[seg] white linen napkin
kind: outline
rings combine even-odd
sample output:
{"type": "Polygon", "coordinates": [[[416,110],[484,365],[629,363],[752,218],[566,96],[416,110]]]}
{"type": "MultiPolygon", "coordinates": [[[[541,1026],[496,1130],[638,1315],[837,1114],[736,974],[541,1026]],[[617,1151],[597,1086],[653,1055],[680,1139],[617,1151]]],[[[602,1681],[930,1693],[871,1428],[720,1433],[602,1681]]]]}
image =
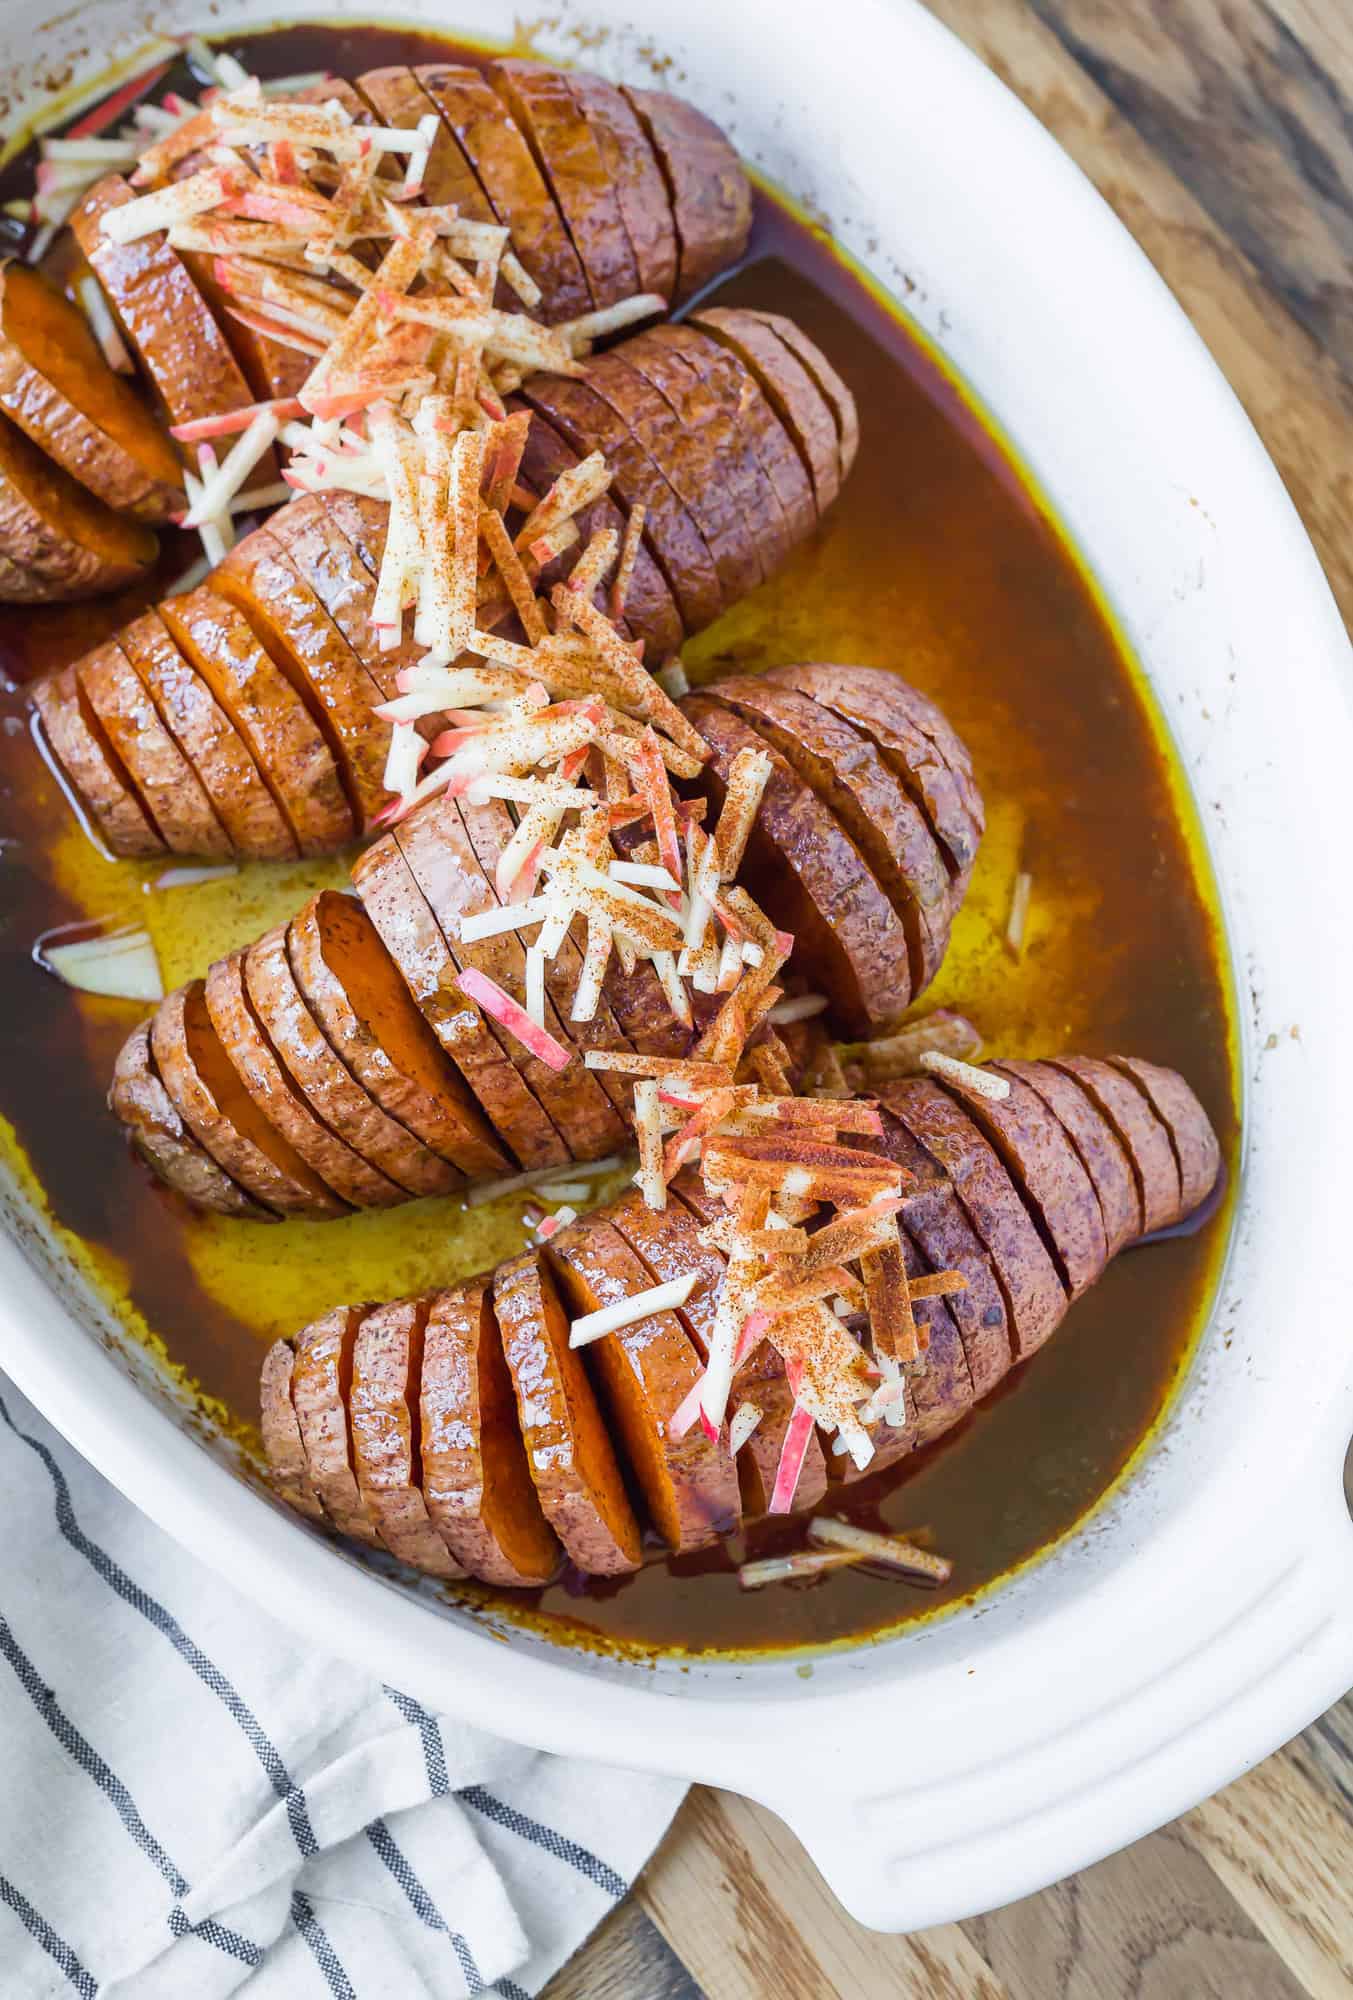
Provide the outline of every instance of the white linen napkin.
{"type": "Polygon", "coordinates": [[[679,1783],[531,1752],[473,1729],[306,1647],[170,1541],[73,1452],[3,1377],[0,1384],[0,1888],[0,1983],[7,2000],[184,2000],[243,1994],[253,2000],[444,2000],[492,1992],[511,2000],[534,1994],[624,1893],[669,1822],[685,1789],[679,1783]]]}

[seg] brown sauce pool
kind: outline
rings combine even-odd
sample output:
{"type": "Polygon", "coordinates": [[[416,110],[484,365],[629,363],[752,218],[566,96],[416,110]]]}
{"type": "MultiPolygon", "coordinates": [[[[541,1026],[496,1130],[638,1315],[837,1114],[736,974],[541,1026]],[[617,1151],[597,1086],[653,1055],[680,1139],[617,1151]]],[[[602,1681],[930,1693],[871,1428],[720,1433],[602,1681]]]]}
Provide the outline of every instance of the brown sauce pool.
{"type": "MultiPolygon", "coordinates": [[[[1134,668],[1068,547],[1020,471],[905,321],[779,200],[762,192],[750,255],[717,298],[792,313],[829,354],[858,396],[864,434],[857,467],[822,532],[786,569],[687,649],[692,676],[819,657],[894,667],[939,700],[970,745],[988,804],[989,831],[945,967],[920,1007],[960,1006],[1001,1054],[1131,1051],[1180,1068],[1199,1091],[1233,1159],[1237,1134],[1230,978],[1208,869],[1186,796],[1134,668]],[[1017,963],[1002,944],[1014,876],[1021,867],[1034,876],[1027,947],[1017,963]]],[[[259,1361],[267,1344],[342,1300],[388,1297],[456,1279],[521,1248],[528,1235],[517,1200],[469,1211],[450,1199],[329,1223],[265,1227],[192,1214],[132,1164],[102,1103],[116,1050],[142,1009],[70,994],[31,959],[38,934],[92,916],[147,925],[156,941],[167,989],[291,912],[318,883],[344,881],[343,863],[263,865],[192,888],[155,888],[167,863],[108,862],[85,840],[33,746],[17,684],[0,703],[0,1151],[42,1187],[55,1222],[82,1245],[133,1336],[158,1339],[218,1420],[252,1431],[259,1361]]],[[[651,1560],[620,1585],[568,1581],[499,1605],[557,1639],[636,1649],[743,1653],[869,1638],[980,1590],[1064,1536],[1117,1479],[1161,1417],[1209,1304],[1224,1244],[1228,1204],[1200,1231],[1121,1257],[1044,1350],[948,1438],[880,1479],[848,1488],[841,1509],[864,1524],[921,1530],[955,1562],[953,1582],[939,1597],[849,1569],[816,1583],[740,1593],[735,1561],[800,1544],[802,1524],[767,1524],[700,1558],[651,1560]]],[[[447,44],[397,30],[322,26],[262,35],[241,46],[247,64],[266,77],[327,66],[341,73],[447,53],[447,44]]],[[[0,624],[0,664],[15,682],[92,644],[137,607],[108,602],[45,613],[9,609],[0,624]]],[[[0,198],[32,184],[19,161],[0,176],[0,198]]],[[[185,544],[164,554],[166,581],[193,559],[185,544]]]]}

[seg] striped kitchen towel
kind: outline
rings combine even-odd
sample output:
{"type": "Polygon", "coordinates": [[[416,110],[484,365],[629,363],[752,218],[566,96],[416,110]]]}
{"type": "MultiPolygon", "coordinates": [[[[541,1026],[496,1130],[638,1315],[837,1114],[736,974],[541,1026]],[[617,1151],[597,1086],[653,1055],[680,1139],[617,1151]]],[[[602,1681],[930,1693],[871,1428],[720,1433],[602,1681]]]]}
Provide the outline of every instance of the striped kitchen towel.
{"type": "Polygon", "coordinates": [[[512,2000],[537,1991],[626,1889],[675,1812],[680,1784],[526,1751],[461,1724],[329,1657],[317,1657],[161,1534],[58,1437],[8,1383],[0,1382],[0,1816],[0,1988],[6,2000],[99,1999],[410,2000],[490,1993],[512,2000]]]}

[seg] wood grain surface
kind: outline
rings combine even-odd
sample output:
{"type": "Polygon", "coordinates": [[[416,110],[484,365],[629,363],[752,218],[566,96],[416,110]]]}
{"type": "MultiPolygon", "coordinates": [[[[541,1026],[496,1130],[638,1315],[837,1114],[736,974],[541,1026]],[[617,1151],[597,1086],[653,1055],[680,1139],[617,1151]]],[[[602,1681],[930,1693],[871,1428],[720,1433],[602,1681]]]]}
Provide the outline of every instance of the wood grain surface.
{"type": "MultiPolygon", "coordinates": [[[[631,1896],[547,1990],[551,2000],[989,2000],[1348,2000],[1353,1994],[1353,1696],[1265,1763],[1183,1819],[1048,1891],[982,1918],[905,1938],[877,1937],[845,1917],[786,1828],[735,1795],[695,1789],[631,1896]]],[[[1021,98],[1097,185],[1188,311],[1255,423],[1306,522],[1347,621],[1353,621],[1353,0],[928,0],[932,8],[1021,98]]]]}

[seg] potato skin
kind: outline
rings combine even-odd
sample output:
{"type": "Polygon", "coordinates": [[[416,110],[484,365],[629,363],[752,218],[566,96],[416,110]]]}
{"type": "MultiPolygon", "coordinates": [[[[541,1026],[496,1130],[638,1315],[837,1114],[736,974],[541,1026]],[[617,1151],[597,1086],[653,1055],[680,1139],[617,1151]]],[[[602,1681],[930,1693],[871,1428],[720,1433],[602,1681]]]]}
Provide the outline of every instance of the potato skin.
{"type": "Polygon", "coordinates": [[[7,561],[0,575],[0,598],[15,602],[72,601],[113,592],[141,578],[155,560],[158,545],[152,532],[141,523],[120,517],[79,484],[6,417],[0,417],[0,547],[7,561]]]}
{"type": "Polygon", "coordinates": [[[168,438],[131,388],[109,368],[80,311],[36,274],[10,262],[0,264],[0,409],[44,452],[90,492],[118,512],[150,524],[163,524],[186,504],[177,456],[168,438]]]}

